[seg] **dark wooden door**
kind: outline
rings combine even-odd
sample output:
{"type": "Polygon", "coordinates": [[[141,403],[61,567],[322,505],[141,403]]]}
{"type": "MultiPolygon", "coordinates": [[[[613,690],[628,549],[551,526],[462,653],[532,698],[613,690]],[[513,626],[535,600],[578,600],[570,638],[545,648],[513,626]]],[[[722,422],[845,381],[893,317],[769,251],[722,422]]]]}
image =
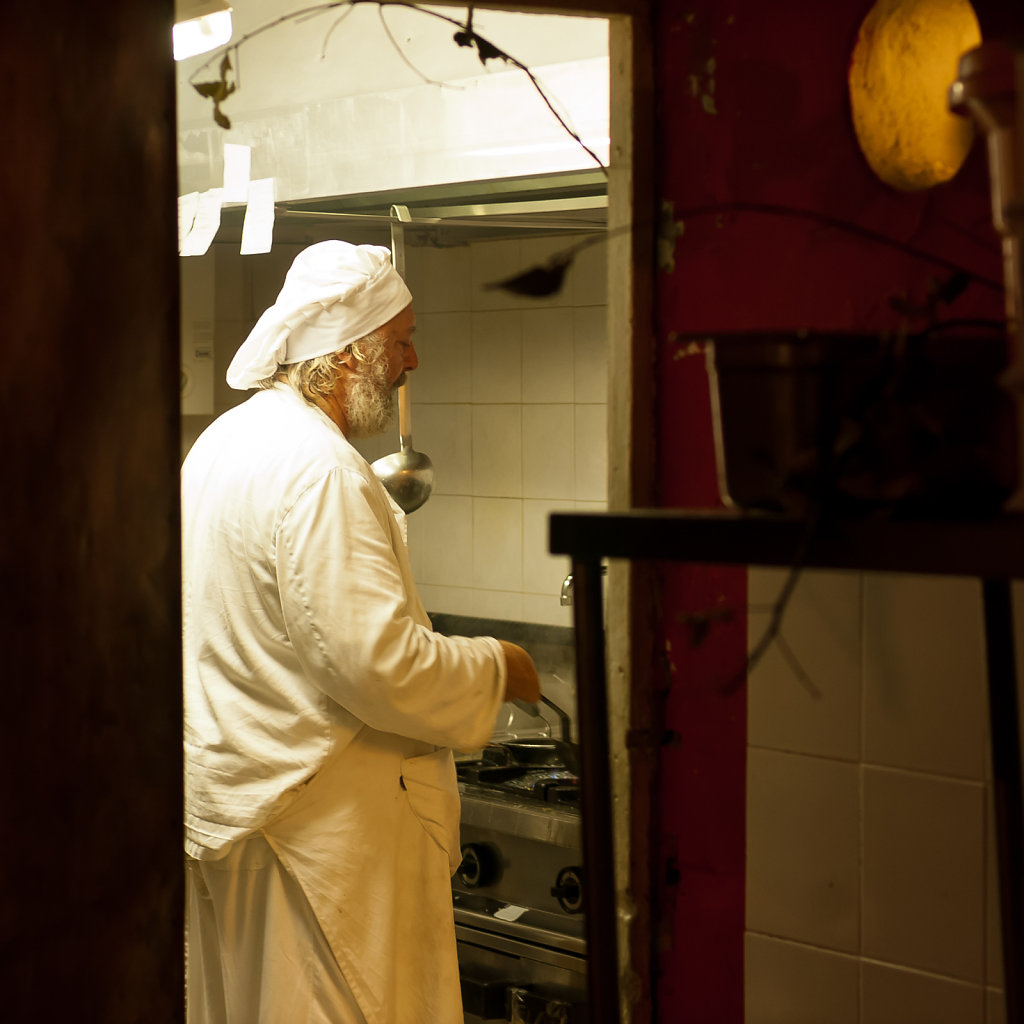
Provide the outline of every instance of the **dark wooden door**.
{"type": "Polygon", "coordinates": [[[109,0],[101,6],[69,0],[0,5],[0,92],[4,114],[0,168],[0,337],[0,439],[4,485],[0,502],[0,666],[4,711],[0,793],[0,1001],[7,1021],[163,1022],[183,1020],[180,654],[178,488],[178,332],[174,75],[171,48],[172,0],[109,0]]]}

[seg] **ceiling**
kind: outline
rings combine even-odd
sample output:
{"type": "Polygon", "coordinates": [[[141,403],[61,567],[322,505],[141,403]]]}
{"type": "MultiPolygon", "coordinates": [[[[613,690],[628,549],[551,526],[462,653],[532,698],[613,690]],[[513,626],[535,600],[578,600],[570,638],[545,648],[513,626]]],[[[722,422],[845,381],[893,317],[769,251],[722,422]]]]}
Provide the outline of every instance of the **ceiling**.
{"type": "MultiPolygon", "coordinates": [[[[461,7],[393,6],[374,3],[344,4],[289,3],[284,0],[233,0],[234,49],[231,53],[238,90],[223,105],[234,121],[325,99],[391,92],[425,84],[457,90],[459,82],[487,72],[499,73],[509,66],[493,59],[483,67],[475,49],[457,46],[453,38],[456,28],[446,19],[463,20],[467,12],[461,7]],[[295,10],[315,11],[301,19],[282,20],[295,10]]],[[[531,69],[608,55],[608,27],[605,19],[473,10],[473,30],[531,69]]],[[[210,121],[210,104],[191,87],[190,82],[218,78],[219,53],[192,58],[177,65],[179,125],[210,121]]]]}
{"type": "MultiPolygon", "coordinates": [[[[211,105],[189,83],[217,78],[220,54],[200,56],[178,64],[179,175],[183,192],[216,187],[225,141],[252,147],[252,176],[276,179],[275,238],[305,240],[336,231],[343,220],[346,232],[389,233],[392,205],[407,206],[412,221],[405,230],[409,244],[455,245],[472,239],[603,230],[606,222],[606,176],[570,142],[573,157],[567,165],[546,159],[495,157],[473,160],[459,155],[463,147],[534,141],[537,127],[568,141],[547,110],[527,114],[527,102],[538,103],[521,72],[500,61],[481,62],[475,50],[456,46],[451,19],[464,20],[466,8],[389,6],[372,3],[307,5],[304,19],[286,17],[298,8],[281,0],[234,0],[233,77],[239,87],[222,105],[233,126],[228,132],[213,124],[211,105]],[[527,90],[524,98],[497,92],[511,76],[527,90]],[[479,94],[484,105],[474,107],[468,97],[479,94]],[[453,180],[452,169],[475,180],[453,180]]],[[[577,94],[596,95],[590,77],[595,59],[607,59],[608,25],[605,19],[473,10],[473,29],[539,75],[560,74],[551,97],[578,130],[594,132],[577,94]]],[[[220,239],[241,233],[245,204],[222,209],[220,239]]]]}

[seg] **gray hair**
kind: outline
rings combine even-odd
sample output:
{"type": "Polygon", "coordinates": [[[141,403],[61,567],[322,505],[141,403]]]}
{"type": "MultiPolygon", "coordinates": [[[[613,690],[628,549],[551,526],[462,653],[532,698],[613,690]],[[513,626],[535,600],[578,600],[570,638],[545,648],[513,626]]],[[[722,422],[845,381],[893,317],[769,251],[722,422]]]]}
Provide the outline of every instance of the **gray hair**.
{"type": "Polygon", "coordinates": [[[348,345],[344,349],[291,364],[279,364],[274,374],[258,382],[258,387],[262,389],[272,389],[279,380],[286,383],[310,404],[316,405],[316,397],[324,398],[333,391],[340,373],[341,362],[339,358],[342,354],[350,352],[360,363],[372,363],[380,357],[387,343],[387,336],[381,328],[348,345]]]}

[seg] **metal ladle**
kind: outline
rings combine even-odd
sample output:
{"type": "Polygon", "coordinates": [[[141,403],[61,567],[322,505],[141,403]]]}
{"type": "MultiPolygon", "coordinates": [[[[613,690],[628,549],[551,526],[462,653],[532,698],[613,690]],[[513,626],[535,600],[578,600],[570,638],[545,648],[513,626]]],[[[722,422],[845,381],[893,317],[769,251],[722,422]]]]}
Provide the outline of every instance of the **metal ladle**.
{"type": "Polygon", "coordinates": [[[371,468],[395,501],[406,514],[413,512],[425,503],[431,494],[434,474],[432,463],[429,457],[413,449],[410,425],[410,403],[407,383],[398,389],[399,409],[400,451],[373,461],[371,468]]]}
{"type": "MultiPolygon", "coordinates": [[[[400,451],[374,461],[370,466],[393,499],[407,515],[427,502],[432,490],[434,471],[430,457],[413,449],[411,430],[411,404],[408,381],[398,389],[400,451]]],[[[403,223],[410,220],[408,207],[392,206],[391,242],[392,262],[398,273],[404,277],[404,234],[403,223]]]]}

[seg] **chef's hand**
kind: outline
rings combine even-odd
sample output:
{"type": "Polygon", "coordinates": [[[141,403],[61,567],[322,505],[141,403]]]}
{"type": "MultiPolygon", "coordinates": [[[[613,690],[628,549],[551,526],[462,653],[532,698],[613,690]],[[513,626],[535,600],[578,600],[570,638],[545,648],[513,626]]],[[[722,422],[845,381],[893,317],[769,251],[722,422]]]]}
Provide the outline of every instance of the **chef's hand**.
{"type": "Polygon", "coordinates": [[[507,669],[506,693],[503,699],[507,702],[517,698],[532,704],[539,701],[541,692],[538,672],[530,655],[521,647],[506,641],[499,640],[505,654],[507,669]]]}

